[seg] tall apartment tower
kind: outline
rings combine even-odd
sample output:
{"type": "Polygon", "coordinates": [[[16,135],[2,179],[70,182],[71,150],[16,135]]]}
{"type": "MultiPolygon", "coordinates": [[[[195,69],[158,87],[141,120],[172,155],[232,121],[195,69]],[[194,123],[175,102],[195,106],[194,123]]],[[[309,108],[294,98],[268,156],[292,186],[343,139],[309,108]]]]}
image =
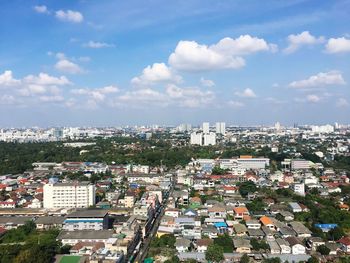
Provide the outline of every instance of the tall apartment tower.
{"type": "Polygon", "coordinates": [[[95,190],[95,185],[91,184],[88,182],[78,182],[76,183],[49,183],[44,185],[43,190],[43,200],[44,208],[87,208],[91,206],[95,205],[95,199],[96,195],[95,190]]]}
{"type": "Polygon", "coordinates": [[[208,134],[209,132],[209,122],[203,122],[202,127],[202,128],[204,134],[208,134]]]}
{"type": "Polygon", "coordinates": [[[217,122],[216,125],[216,134],[220,134],[225,135],[225,122],[217,122]]]}

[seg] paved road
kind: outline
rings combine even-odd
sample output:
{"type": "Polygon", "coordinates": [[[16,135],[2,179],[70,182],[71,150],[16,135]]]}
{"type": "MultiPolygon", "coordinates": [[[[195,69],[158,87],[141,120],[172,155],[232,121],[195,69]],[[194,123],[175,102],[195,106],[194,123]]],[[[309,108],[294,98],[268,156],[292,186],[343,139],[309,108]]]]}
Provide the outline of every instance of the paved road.
{"type": "Polygon", "coordinates": [[[148,238],[144,239],[142,247],[141,246],[140,250],[135,259],[133,262],[138,263],[142,263],[146,256],[147,256],[151,241],[156,233],[158,229],[162,217],[163,217],[166,206],[168,202],[169,197],[172,196],[173,188],[171,188],[167,197],[163,202],[162,206],[160,208],[160,213],[159,213],[157,218],[155,219],[150,232],[148,236],[148,238]]]}

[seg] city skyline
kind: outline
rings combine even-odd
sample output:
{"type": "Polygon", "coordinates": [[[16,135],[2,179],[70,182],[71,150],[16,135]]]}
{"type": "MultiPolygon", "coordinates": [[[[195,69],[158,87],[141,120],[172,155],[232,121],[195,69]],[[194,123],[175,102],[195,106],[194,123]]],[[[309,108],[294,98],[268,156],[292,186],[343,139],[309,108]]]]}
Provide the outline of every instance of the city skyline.
{"type": "Polygon", "coordinates": [[[229,124],[242,125],[271,125],[278,121],[283,125],[304,124],[350,123],[349,64],[350,47],[349,16],[350,0],[332,1],[299,0],[284,2],[271,0],[263,4],[259,1],[244,2],[240,1],[175,1],[165,4],[159,0],[145,2],[142,7],[137,1],[73,1],[14,1],[2,3],[0,33],[3,37],[0,46],[0,127],[65,126],[111,126],[160,123],[168,124],[193,123],[224,121],[229,124]]]}

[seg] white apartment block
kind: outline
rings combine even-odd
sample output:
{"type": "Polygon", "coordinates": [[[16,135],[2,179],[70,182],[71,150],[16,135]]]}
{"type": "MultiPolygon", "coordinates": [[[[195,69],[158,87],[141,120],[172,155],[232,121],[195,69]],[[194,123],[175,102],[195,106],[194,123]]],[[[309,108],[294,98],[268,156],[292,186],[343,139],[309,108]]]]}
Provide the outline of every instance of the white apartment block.
{"type": "Polygon", "coordinates": [[[203,137],[204,141],[203,144],[204,146],[215,145],[216,143],[216,134],[214,133],[206,133],[208,134],[204,134],[203,137]]]}
{"type": "Polygon", "coordinates": [[[44,208],[87,208],[91,206],[95,205],[95,185],[91,184],[87,182],[81,182],[77,183],[65,183],[45,184],[43,188],[43,194],[44,208]]]}
{"type": "Polygon", "coordinates": [[[202,145],[202,133],[197,133],[193,132],[195,133],[191,133],[190,142],[191,145],[202,145]]]}
{"type": "Polygon", "coordinates": [[[203,134],[204,133],[209,133],[210,125],[209,127],[209,122],[203,122],[202,127],[203,134]]]}
{"type": "Polygon", "coordinates": [[[225,135],[225,124],[226,126],[225,122],[217,122],[216,125],[216,133],[219,134],[225,135]]]}

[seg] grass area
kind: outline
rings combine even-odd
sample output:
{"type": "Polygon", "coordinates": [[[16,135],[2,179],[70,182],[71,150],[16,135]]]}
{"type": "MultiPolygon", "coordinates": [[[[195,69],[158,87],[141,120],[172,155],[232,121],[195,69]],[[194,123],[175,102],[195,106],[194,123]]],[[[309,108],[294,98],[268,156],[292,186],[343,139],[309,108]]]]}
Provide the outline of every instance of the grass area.
{"type": "Polygon", "coordinates": [[[81,256],[63,256],[60,261],[59,263],[79,263],[79,262],[81,258],[81,256]]]}

